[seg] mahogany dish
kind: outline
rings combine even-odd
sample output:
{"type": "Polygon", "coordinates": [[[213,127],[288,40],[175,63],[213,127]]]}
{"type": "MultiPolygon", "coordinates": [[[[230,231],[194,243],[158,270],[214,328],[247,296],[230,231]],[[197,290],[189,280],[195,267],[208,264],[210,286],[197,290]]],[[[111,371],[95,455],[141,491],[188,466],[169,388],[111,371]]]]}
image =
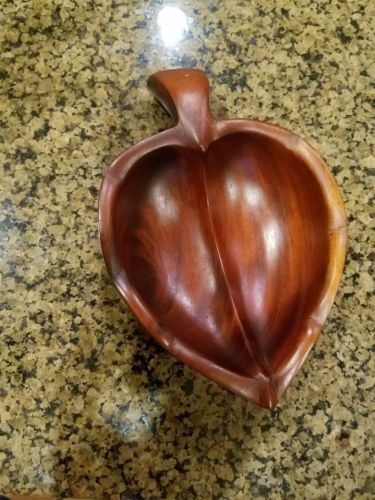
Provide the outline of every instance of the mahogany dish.
{"type": "Polygon", "coordinates": [[[218,121],[210,113],[208,79],[201,70],[184,68],[158,72],[148,79],[149,88],[174,119],[173,127],[141,142],[120,154],[105,174],[99,200],[100,235],[105,262],[118,291],[150,334],[166,349],[184,363],[228,389],[263,407],[274,408],[317,339],[335,297],[345,260],[347,231],[344,207],[338,188],[324,161],[310,145],[292,132],[267,123],[242,119],[218,121]]]}

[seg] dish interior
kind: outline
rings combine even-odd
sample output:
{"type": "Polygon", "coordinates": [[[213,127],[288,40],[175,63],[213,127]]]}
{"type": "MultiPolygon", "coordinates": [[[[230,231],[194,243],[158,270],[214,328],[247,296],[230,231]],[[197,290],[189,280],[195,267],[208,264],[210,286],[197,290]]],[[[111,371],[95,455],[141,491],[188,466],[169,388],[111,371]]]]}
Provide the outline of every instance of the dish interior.
{"type": "Polygon", "coordinates": [[[169,332],[180,347],[196,353],[211,362],[240,375],[253,377],[261,372],[267,376],[276,373],[288,359],[287,354],[305,333],[308,319],[319,303],[327,272],[329,251],[328,208],[320,186],[307,164],[292,151],[275,140],[256,133],[238,133],[225,136],[212,143],[205,153],[176,146],[162,147],[146,155],[130,169],[117,193],[112,220],[115,261],[125,271],[127,292],[136,296],[156,322],[160,332],[169,332]]]}

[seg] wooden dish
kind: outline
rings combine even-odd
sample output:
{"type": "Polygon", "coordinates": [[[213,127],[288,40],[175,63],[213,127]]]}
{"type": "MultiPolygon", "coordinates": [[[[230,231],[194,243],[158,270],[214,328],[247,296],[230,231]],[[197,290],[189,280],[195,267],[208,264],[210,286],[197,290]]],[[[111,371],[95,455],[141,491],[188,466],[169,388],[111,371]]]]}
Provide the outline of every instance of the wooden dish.
{"type": "Polygon", "coordinates": [[[175,123],[172,128],[140,142],[120,155],[106,173],[100,193],[99,209],[101,242],[106,265],[119,292],[151,335],[172,354],[191,367],[225,387],[264,407],[273,408],[299,368],[316,340],[335,297],[344,263],[347,233],[344,206],[337,186],[324,161],[312,147],[292,132],[266,123],[244,120],[215,121],[210,111],[208,83],[205,73],[195,69],[177,69],[158,72],[149,78],[149,88],[172,116],[175,123]]]}

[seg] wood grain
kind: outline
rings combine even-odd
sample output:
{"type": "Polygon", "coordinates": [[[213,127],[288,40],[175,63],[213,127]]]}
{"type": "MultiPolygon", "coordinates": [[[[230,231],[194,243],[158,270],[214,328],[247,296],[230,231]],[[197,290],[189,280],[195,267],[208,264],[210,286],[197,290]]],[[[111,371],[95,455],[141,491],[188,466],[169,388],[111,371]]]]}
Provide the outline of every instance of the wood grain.
{"type": "Polygon", "coordinates": [[[269,124],[243,120],[216,121],[210,112],[207,78],[203,72],[191,68],[156,73],[149,80],[149,87],[175,120],[173,128],[140,143],[121,154],[106,173],[101,190],[99,208],[101,241],[106,264],[120,293],[150,333],[171,353],[190,366],[229,389],[264,407],[274,408],[316,340],[334,299],[344,263],[346,244],[346,219],[340,193],[326,165],[313,148],[293,133],[269,124]]]}

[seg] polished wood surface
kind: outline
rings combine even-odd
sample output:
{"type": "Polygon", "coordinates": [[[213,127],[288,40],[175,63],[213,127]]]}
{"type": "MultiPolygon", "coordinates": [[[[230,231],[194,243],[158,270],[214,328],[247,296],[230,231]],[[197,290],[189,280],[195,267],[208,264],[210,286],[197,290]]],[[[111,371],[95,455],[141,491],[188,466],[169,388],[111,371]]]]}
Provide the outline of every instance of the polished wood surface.
{"type": "Polygon", "coordinates": [[[229,389],[264,407],[274,408],[316,340],[334,299],[343,267],[346,247],[346,219],[340,193],[326,165],[314,149],[293,133],[266,123],[243,120],[216,121],[210,112],[208,82],[204,72],[192,69],[160,71],[149,78],[149,87],[176,122],[172,128],[139,143],[120,155],[106,173],[101,190],[99,208],[101,241],[106,264],[120,293],[146,328],[168,351],[193,368],[229,389]]]}

